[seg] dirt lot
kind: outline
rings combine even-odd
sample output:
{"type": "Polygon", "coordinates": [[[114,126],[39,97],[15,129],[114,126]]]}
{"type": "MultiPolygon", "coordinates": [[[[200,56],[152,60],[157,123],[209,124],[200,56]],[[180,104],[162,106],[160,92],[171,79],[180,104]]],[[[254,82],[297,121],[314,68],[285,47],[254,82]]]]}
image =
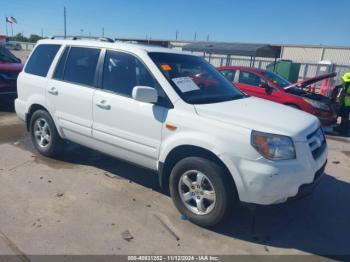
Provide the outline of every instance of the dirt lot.
{"type": "Polygon", "coordinates": [[[37,254],[299,254],[338,255],[350,253],[350,139],[329,137],[329,163],[326,170],[327,174],[311,196],[299,201],[279,206],[260,208],[253,213],[245,207],[239,207],[228,223],[210,230],[195,226],[181,216],[173,205],[170,198],[162,193],[157,184],[157,176],[151,172],[76,145],[69,145],[65,154],[59,159],[53,160],[38,155],[33,149],[29,138],[25,131],[24,126],[13,113],[0,112],[0,254],[32,255],[37,254]],[[133,238],[127,242],[123,237],[126,230],[133,238]]]}
{"type": "Polygon", "coordinates": [[[24,63],[27,59],[31,51],[21,50],[19,51],[15,50],[11,50],[12,53],[17,57],[21,59],[22,63],[24,63]]]}

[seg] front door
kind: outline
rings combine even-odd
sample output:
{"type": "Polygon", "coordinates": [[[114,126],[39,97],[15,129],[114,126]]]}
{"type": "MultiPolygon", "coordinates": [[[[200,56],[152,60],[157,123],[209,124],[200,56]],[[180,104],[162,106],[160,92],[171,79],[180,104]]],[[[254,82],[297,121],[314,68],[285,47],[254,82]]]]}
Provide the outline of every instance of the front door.
{"type": "Polygon", "coordinates": [[[236,86],[249,95],[258,97],[272,101],[282,103],[280,91],[278,90],[279,89],[273,88],[271,93],[266,92],[266,90],[263,86],[264,84],[268,84],[268,82],[266,81],[258,75],[252,72],[242,71],[240,71],[239,74],[238,82],[235,83],[236,86]]]}
{"type": "Polygon", "coordinates": [[[157,169],[157,164],[158,154],[161,142],[161,136],[162,126],[166,116],[167,108],[161,105],[140,102],[132,99],[132,89],[136,86],[149,86],[157,89],[160,96],[163,96],[162,91],[157,82],[142,62],[131,54],[107,50],[105,55],[101,80],[101,88],[94,93],[93,104],[93,136],[101,150],[116,157],[153,169],[157,169]]]}

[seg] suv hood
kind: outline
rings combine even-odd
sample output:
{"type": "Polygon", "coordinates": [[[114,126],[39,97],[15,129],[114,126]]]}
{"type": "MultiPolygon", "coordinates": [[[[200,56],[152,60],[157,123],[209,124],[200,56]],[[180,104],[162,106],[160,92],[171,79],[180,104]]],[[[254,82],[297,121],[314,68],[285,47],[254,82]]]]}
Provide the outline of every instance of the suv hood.
{"type": "Polygon", "coordinates": [[[219,103],[194,105],[198,115],[237,126],[240,126],[248,129],[271,133],[284,135],[293,137],[296,140],[306,140],[306,135],[312,132],[320,125],[318,119],[312,115],[296,109],[283,105],[258,98],[254,97],[248,97],[248,98],[219,103]]]}

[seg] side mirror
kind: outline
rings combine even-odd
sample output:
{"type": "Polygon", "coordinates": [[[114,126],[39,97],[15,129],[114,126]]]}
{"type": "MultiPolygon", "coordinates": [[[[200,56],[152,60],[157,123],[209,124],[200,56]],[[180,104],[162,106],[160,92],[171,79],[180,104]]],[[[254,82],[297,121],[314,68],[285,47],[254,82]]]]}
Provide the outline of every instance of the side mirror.
{"type": "Polygon", "coordinates": [[[269,85],[267,83],[263,82],[259,84],[259,87],[262,88],[267,89],[265,88],[269,85]]]}
{"type": "Polygon", "coordinates": [[[157,90],[151,87],[145,86],[135,86],[132,91],[132,97],[133,99],[141,102],[150,103],[156,103],[158,100],[158,94],[157,90]]]}
{"type": "Polygon", "coordinates": [[[267,83],[261,83],[259,86],[259,87],[264,88],[266,93],[269,94],[271,94],[274,90],[274,88],[267,83]]]}

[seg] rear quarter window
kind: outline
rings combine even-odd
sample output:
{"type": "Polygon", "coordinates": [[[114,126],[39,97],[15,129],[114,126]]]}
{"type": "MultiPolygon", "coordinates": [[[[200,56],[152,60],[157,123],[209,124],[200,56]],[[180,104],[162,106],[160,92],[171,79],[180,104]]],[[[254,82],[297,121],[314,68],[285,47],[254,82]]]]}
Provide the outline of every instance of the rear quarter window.
{"type": "Polygon", "coordinates": [[[49,69],[53,60],[55,57],[61,45],[43,44],[36,47],[27,64],[24,71],[29,74],[38,75],[36,76],[46,77],[49,69]]]}

